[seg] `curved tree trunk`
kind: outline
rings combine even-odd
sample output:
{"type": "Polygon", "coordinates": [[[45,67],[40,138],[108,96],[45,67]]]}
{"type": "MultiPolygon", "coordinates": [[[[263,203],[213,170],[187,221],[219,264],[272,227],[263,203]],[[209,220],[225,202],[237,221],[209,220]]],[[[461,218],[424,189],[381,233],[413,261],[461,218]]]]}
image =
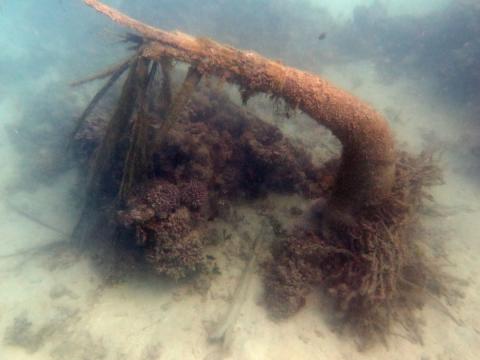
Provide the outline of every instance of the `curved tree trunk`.
{"type": "Polygon", "coordinates": [[[395,155],[393,138],[387,122],[372,108],[344,90],[338,89],[327,81],[315,75],[289,67],[250,51],[244,51],[203,38],[196,38],[180,32],[167,32],[139,22],[95,0],[84,0],[86,4],[109,17],[116,22],[137,31],[146,40],[140,51],[141,56],[157,61],[168,57],[194,65],[201,74],[218,76],[229,82],[238,84],[246,98],[260,92],[283,98],[290,106],[300,109],[320,124],[328,128],[340,141],[343,147],[341,164],[333,192],[327,204],[329,211],[333,213],[348,213],[366,204],[371,204],[383,200],[390,192],[395,174],[395,155]]]}

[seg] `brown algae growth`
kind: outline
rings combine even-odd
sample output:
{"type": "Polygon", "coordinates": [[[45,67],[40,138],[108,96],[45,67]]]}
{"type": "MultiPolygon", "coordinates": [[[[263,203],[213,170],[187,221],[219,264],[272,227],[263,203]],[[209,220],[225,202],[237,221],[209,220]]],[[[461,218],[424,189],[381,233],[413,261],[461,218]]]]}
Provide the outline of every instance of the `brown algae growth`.
{"type": "Polygon", "coordinates": [[[427,297],[439,298],[448,292],[439,274],[416,235],[428,188],[441,180],[432,158],[426,154],[417,157],[395,150],[393,137],[386,121],[369,106],[318,76],[289,67],[253,52],[240,50],[203,38],[196,38],[180,32],[167,32],[141,23],[97,1],[85,0],[88,5],[137,33],[126,37],[136,52],[132,58],[88,80],[110,77],[80,118],[71,148],[84,159],[87,197],[83,216],[74,234],[81,244],[95,247],[99,245],[98,228],[106,223],[113,229],[109,234],[116,239],[111,243],[137,254],[159,274],[178,280],[206,271],[205,252],[209,223],[218,216],[227,202],[257,198],[272,192],[300,194],[308,199],[318,199],[308,217],[291,230],[287,239],[273,245],[271,261],[265,264],[264,278],[266,302],[272,314],[283,317],[295,314],[305,303],[307,294],[312,287],[321,288],[333,304],[333,311],[342,324],[365,340],[385,338],[394,322],[400,323],[420,342],[420,335],[415,316],[427,297]],[[244,103],[258,93],[265,93],[273,100],[283,99],[290,108],[300,110],[331,131],[342,143],[342,158],[323,167],[315,166],[305,149],[291,143],[278,129],[230,101],[217,87],[209,85],[213,78],[239,86],[244,103]],[[110,116],[89,116],[110,87],[127,70],[120,97],[110,116]],[[177,92],[172,90],[173,61],[189,64],[189,68],[177,92]],[[82,221],[94,217],[108,220],[104,221],[82,221]]]}

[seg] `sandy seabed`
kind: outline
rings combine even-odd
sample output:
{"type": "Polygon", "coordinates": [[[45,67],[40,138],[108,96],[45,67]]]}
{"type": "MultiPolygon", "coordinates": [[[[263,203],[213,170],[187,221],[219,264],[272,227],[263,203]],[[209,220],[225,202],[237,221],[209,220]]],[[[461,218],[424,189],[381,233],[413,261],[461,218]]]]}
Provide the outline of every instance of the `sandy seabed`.
{"type": "MultiPolygon", "coordinates": [[[[262,286],[258,271],[254,276],[236,322],[223,345],[208,342],[209,331],[228,309],[238,280],[246,263],[242,241],[246,236],[255,237],[263,220],[261,209],[273,209],[278,219],[288,224],[291,206],[305,207],[303,201],[295,196],[271,196],[254,204],[237,204],[235,211],[236,221],[216,220],[216,225],[228,240],[214,253],[220,272],[207,288],[198,290],[198,284],[167,284],[152,275],[135,273],[116,284],[105,284],[88,259],[79,255],[67,244],[61,242],[65,236],[40,226],[10,208],[9,203],[13,202],[30,213],[68,233],[72,228],[78,216],[70,197],[75,178],[74,172],[67,172],[53,184],[36,187],[33,191],[11,192],[19,171],[19,158],[12,147],[2,125],[22,116],[14,97],[4,97],[0,102],[0,156],[3,160],[0,183],[0,359],[90,359],[133,359],[137,360],[170,359],[279,359],[415,359],[428,360],[477,359],[480,352],[480,288],[479,280],[480,226],[480,191],[476,182],[465,175],[469,153],[464,141],[468,136],[468,130],[457,121],[454,109],[446,109],[440,105],[433,107],[425,94],[413,82],[401,81],[388,85],[379,83],[370,64],[361,62],[339,72],[336,68],[327,69],[326,75],[336,83],[352,91],[371,103],[389,118],[399,143],[414,152],[433,144],[440,144],[443,151],[441,164],[445,171],[445,184],[434,188],[437,215],[424,218],[425,233],[448,257],[448,272],[463,280],[460,289],[464,296],[447,307],[457,321],[453,321],[435,301],[429,302],[421,312],[423,323],[423,344],[414,343],[402,334],[402,329],[389,336],[388,346],[379,344],[361,353],[353,340],[334,331],[327,321],[328,315],[318,296],[311,296],[305,308],[297,315],[285,321],[275,322],[270,319],[262,303],[262,286]]],[[[325,151],[325,147],[312,139],[316,132],[299,132],[290,124],[282,129],[299,137],[314,155],[325,151]]]]}

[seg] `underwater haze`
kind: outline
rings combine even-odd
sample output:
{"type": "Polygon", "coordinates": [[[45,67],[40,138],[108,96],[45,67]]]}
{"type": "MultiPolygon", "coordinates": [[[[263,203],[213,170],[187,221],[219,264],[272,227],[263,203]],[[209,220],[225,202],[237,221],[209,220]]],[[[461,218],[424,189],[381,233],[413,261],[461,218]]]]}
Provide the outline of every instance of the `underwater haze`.
{"type": "Polygon", "coordinates": [[[480,351],[480,161],[480,3],[475,0],[242,0],[104,0],[106,4],[149,25],[198,37],[198,43],[214,47],[208,38],[239,49],[253,51],[284,65],[314,74],[370,105],[385,119],[393,135],[397,165],[393,191],[400,199],[352,221],[369,218],[362,231],[340,216],[331,222],[341,230],[322,226],[331,219],[324,205],[333,192],[342,146],[333,133],[275,94],[248,93],[240,80],[226,71],[223,78],[201,76],[181,60],[143,61],[131,56],[149,42],[78,0],[0,0],[0,316],[0,359],[140,360],[405,359],[432,360],[477,359],[480,351]],[[377,242],[383,233],[393,250],[376,263],[375,246],[367,243],[368,253],[356,252],[365,233],[377,242]],[[380,290],[351,289],[346,268],[382,285],[380,290]],[[118,78],[91,111],[84,112],[101,88],[117,74],[118,78]],[[352,238],[349,249],[323,239],[352,238]],[[378,265],[373,275],[357,269],[366,262],[378,265]],[[122,63],[100,79],[87,78],[122,63]],[[395,268],[397,257],[409,258],[395,268]]]}

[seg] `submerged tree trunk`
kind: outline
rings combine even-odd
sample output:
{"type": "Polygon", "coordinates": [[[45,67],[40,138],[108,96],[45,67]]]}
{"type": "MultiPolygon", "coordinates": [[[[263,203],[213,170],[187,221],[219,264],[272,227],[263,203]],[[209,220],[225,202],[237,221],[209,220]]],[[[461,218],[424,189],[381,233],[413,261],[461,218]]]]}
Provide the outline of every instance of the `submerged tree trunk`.
{"type": "Polygon", "coordinates": [[[387,122],[372,108],[344,90],[338,89],[327,81],[315,75],[286,66],[277,61],[270,60],[252,51],[244,51],[203,38],[196,38],[180,32],[168,32],[139,22],[95,0],[84,0],[86,4],[109,17],[116,22],[137,31],[146,40],[140,50],[140,56],[159,62],[166,57],[192,64],[200,74],[217,76],[240,86],[245,99],[257,93],[265,93],[275,97],[283,98],[290,106],[300,109],[320,124],[328,128],[340,141],[343,147],[341,164],[332,195],[327,204],[327,212],[334,216],[351,212],[365,204],[372,204],[380,201],[389,195],[394,180],[395,168],[395,158],[394,141],[387,122]]]}
{"type": "MultiPolygon", "coordinates": [[[[296,312],[305,304],[305,297],[311,286],[322,286],[337,308],[340,316],[364,338],[375,336],[383,338],[389,331],[392,318],[396,319],[418,338],[418,328],[413,313],[430,293],[439,296],[448,294],[448,290],[411,231],[418,223],[418,215],[428,195],[424,188],[439,181],[440,177],[431,157],[423,155],[417,159],[400,152],[396,155],[393,138],[387,123],[375,110],[355,97],[315,75],[289,67],[250,51],[244,51],[203,38],[197,38],[178,32],[167,32],[141,23],[95,0],[83,0],[89,5],[113,20],[138,32],[127,36],[137,50],[120,98],[95,159],[92,178],[94,186],[110,170],[109,165],[122,135],[126,134],[130,144],[124,165],[123,198],[127,196],[137,174],[141,172],[146,143],[162,144],[173,124],[180,125],[179,132],[187,134],[191,126],[178,121],[202,76],[214,76],[239,86],[243,102],[257,93],[265,93],[275,100],[281,98],[292,108],[298,108],[331,131],[343,145],[340,165],[334,186],[322,212],[323,219],[319,228],[317,219],[305,216],[281,243],[272,250],[272,260],[265,264],[265,300],[272,313],[287,316],[296,312]],[[150,77],[147,72],[150,61],[155,65],[149,74],[154,74],[158,65],[162,67],[161,99],[155,112],[158,122],[153,134],[147,133],[149,117],[145,112],[145,87],[138,86],[150,77]],[[170,71],[173,59],[190,64],[190,69],[179,91],[173,95],[171,91],[170,71]]],[[[196,271],[202,262],[203,244],[193,219],[210,219],[208,212],[202,215],[201,209],[209,203],[209,184],[218,185],[217,179],[210,183],[198,177],[211,178],[218,168],[212,164],[223,149],[243,148],[243,143],[221,140],[231,145],[201,152],[198,148],[209,144],[210,134],[218,131],[207,125],[202,132],[191,133],[191,153],[201,156],[183,183],[171,175],[172,183],[160,177],[153,180],[140,199],[118,213],[123,228],[140,225],[133,238],[144,248],[146,258],[158,272],[178,279],[196,271]],[[162,206],[155,210],[156,196],[167,199],[162,206]],[[210,170],[205,174],[198,171],[206,162],[210,170]],[[153,201],[149,189],[156,191],[153,201]],[[183,195],[189,200],[181,206],[183,195]]],[[[240,156],[241,162],[223,163],[224,183],[243,176],[239,172],[230,172],[231,168],[242,169],[246,159],[240,156]]],[[[286,174],[296,168],[295,161],[303,156],[295,152],[283,166],[288,170],[272,175],[273,179],[283,181],[286,174]]],[[[258,161],[259,165],[246,170],[256,176],[264,170],[264,161],[258,161]]],[[[99,216],[85,212],[81,219],[97,218],[97,222],[105,221],[107,215],[99,216]]],[[[172,157],[173,168],[178,166],[178,157],[172,157]]],[[[273,189],[276,181],[270,181],[265,185],[273,189]]],[[[118,67],[111,71],[102,74],[118,74],[118,67]]],[[[320,183],[320,177],[312,176],[310,180],[320,183]]],[[[281,153],[273,148],[266,153],[281,153]]],[[[220,100],[214,107],[223,106],[220,100]]]]}

